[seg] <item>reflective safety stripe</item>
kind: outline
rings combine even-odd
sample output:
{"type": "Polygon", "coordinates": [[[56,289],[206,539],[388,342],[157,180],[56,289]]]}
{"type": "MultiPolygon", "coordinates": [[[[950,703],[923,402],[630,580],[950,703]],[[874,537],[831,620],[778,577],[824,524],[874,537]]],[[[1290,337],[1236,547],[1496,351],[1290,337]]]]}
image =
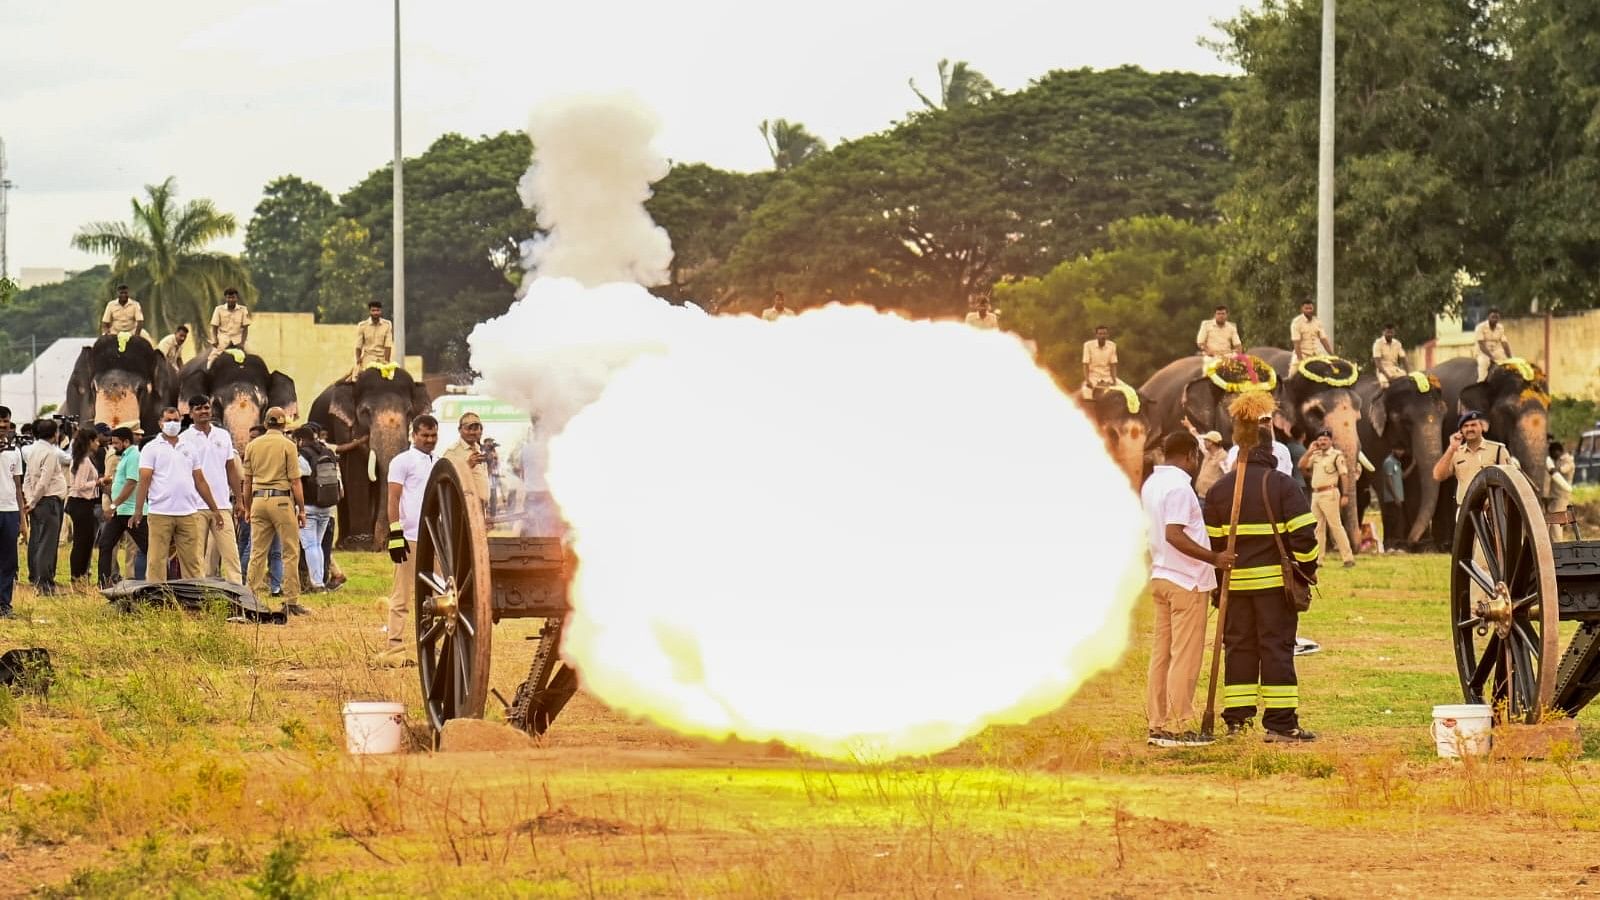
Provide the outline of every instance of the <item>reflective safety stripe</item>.
{"type": "Polygon", "coordinates": [[[1283,530],[1290,531],[1294,531],[1304,527],[1315,527],[1315,515],[1309,512],[1292,518],[1286,523],[1283,530]]]}
{"type": "Polygon", "coordinates": [[[1318,559],[1320,555],[1320,547],[1314,546],[1308,551],[1303,552],[1297,551],[1293,551],[1293,556],[1297,561],[1305,563],[1312,562],[1318,559]]]}
{"type": "Polygon", "coordinates": [[[1258,701],[1259,691],[1259,684],[1225,684],[1223,691],[1223,708],[1233,708],[1243,706],[1255,707],[1258,701]]]}
{"type": "MultiPolygon", "coordinates": [[[[1273,529],[1271,523],[1241,523],[1237,526],[1236,533],[1241,536],[1271,536],[1273,529]]],[[[1226,525],[1216,526],[1207,525],[1206,529],[1209,537],[1226,538],[1230,530],[1226,525]]],[[[1281,534],[1293,529],[1281,523],[1277,526],[1277,531],[1281,534]]]]}
{"type": "Polygon", "coordinates": [[[1298,707],[1298,685],[1261,685],[1260,692],[1264,707],[1268,709],[1292,709],[1298,707]]]}
{"type": "Polygon", "coordinates": [[[1229,585],[1231,590],[1261,590],[1283,586],[1281,566],[1277,564],[1261,566],[1236,568],[1230,572],[1229,585]]]}

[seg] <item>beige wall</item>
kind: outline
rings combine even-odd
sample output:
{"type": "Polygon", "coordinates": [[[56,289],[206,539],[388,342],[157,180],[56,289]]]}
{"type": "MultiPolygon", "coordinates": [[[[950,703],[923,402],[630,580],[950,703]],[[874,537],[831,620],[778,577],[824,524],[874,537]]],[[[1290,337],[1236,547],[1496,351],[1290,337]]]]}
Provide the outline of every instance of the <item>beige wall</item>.
{"type": "MultiPolygon", "coordinates": [[[[263,358],[270,368],[283,372],[295,380],[302,420],[309,414],[311,404],[329,384],[348,375],[354,363],[357,324],[317,324],[312,313],[252,312],[252,324],[249,331],[247,349],[263,358]]],[[[419,382],[422,377],[422,357],[408,354],[404,366],[419,382]]]]}
{"type": "MultiPolygon", "coordinates": [[[[1600,309],[1573,315],[1555,316],[1549,320],[1550,360],[1545,357],[1546,319],[1541,316],[1501,319],[1513,353],[1534,362],[1548,373],[1553,395],[1600,401],[1600,309]]],[[[1413,349],[1408,354],[1413,368],[1426,368],[1429,364],[1429,350],[1432,365],[1457,357],[1473,357],[1477,353],[1472,331],[1463,331],[1459,319],[1440,316],[1435,323],[1436,341],[1413,349]]]]}

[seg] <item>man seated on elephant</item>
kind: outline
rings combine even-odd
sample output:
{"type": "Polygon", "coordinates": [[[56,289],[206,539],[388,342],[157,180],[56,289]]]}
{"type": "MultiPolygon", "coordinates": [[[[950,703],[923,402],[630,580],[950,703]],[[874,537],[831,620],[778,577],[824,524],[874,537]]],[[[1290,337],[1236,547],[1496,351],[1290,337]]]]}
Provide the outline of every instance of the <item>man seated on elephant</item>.
{"type": "Polygon", "coordinates": [[[1391,381],[1407,377],[1405,349],[1402,343],[1395,338],[1396,327],[1392,322],[1384,326],[1382,336],[1374,342],[1371,354],[1376,376],[1380,389],[1387,390],[1391,381]]]}
{"type": "Polygon", "coordinates": [[[175,369],[183,369],[183,347],[189,335],[188,326],[180,324],[175,328],[174,332],[162,338],[156,348],[175,369]]]}
{"type": "Polygon", "coordinates": [[[1214,310],[1213,318],[1203,321],[1200,326],[1196,339],[1196,344],[1203,359],[1203,365],[1208,367],[1216,361],[1223,357],[1237,354],[1243,352],[1243,345],[1236,326],[1228,320],[1228,308],[1224,305],[1217,305],[1214,310]]]}
{"type": "Polygon", "coordinates": [[[211,335],[214,352],[236,347],[241,349],[245,347],[251,319],[247,307],[241,304],[239,292],[231,287],[224,290],[224,303],[216,306],[210,319],[211,335]]]}
{"type": "Polygon", "coordinates": [[[1486,320],[1478,325],[1475,331],[1475,338],[1477,350],[1478,376],[1479,382],[1487,380],[1490,369],[1493,365],[1511,358],[1512,354],[1501,319],[1500,311],[1496,308],[1491,308],[1488,313],[1486,320]]]}
{"type": "Polygon", "coordinates": [[[131,298],[127,285],[118,285],[116,298],[108,302],[103,313],[101,323],[101,334],[138,334],[142,329],[144,320],[140,303],[131,298]]]}
{"type": "Polygon", "coordinates": [[[1318,355],[1334,355],[1335,351],[1323,325],[1316,316],[1316,304],[1308,300],[1300,304],[1300,315],[1295,317],[1290,324],[1290,341],[1293,354],[1290,366],[1297,366],[1302,361],[1318,355]]]}
{"type": "Polygon", "coordinates": [[[1093,400],[1095,388],[1107,388],[1116,386],[1118,361],[1116,344],[1109,339],[1109,328],[1103,324],[1095,328],[1095,338],[1084,343],[1082,356],[1083,376],[1082,397],[1086,400],[1093,400]]]}
{"type": "Polygon", "coordinates": [[[965,323],[981,330],[998,330],[998,315],[992,311],[989,297],[987,293],[978,293],[968,300],[972,310],[965,316],[965,323]]]}
{"type": "Polygon", "coordinates": [[[382,303],[376,299],[367,304],[368,318],[357,325],[357,332],[355,364],[351,374],[351,381],[369,364],[386,364],[392,361],[394,342],[393,323],[382,317],[382,303]]]}

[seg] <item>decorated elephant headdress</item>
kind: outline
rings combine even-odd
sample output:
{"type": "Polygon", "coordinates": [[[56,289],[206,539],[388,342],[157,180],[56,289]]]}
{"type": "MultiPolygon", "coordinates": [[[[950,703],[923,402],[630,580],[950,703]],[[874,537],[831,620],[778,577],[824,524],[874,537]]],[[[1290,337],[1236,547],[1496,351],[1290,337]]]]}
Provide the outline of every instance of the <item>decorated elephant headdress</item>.
{"type": "Polygon", "coordinates": [[[1332,387],[1349,387],[1354,385],[1359,375],[1359,366],[1351,361],[1337,356],[1321,355],[1302,359],[1296,366],[1295,375],[1321,385],[1332,387]]]}
{"type": "Polygon", "coordinates": [[[1240,354],[1219,358],[1208,364],[1205,370],[1205,377],[1218,387],[1229,393],[1272,392],[1278,385],[1278,377],[1274,368],[1259,357],[1246,354],[1240,354]]]}

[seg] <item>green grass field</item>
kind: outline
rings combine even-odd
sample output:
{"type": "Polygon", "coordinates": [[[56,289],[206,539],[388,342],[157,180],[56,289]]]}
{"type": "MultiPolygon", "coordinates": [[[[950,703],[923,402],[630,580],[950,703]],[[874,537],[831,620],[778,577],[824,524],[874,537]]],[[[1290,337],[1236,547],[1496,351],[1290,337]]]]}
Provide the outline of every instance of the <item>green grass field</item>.
{"type": "MultiPolygon", "coordinates": [[[[120,616],[93,594],[40,600],[21,590],[18,619],[0,623],[0,647],[47,646],[55,657],[58,680],[48,699],[0,697],[0,896],[876,896],[1129,896],[1150,891],[1358,896],[1436,891],[1440,872],[1470,859],[1474,883],[1508,895],[1575,893],[1600,882],[1600,792],[1595,745],[1559,748],[1549,761],[1502,759],[1456,763],[1436,760],[1427,729],[1432,704],[1460,700],[1447,633],[1445,556],[1363,557],[1355,570],[1331,570],[1300,630],[1326,647],[1300,664],[1304,721],[1326,737],[1318,745],[1280,750],[1250,738],[1182,752],[1146,749],[1142,714],[1148,609],[1141,606],[1132,649],[1117,669],[1098,677],[1063,708],[1028,725],[993,729],[938,758],[844,767],[805,759],[778,747],[704,743],[617,716],[580,694],[541,746],[517,752],[429,753],[424,729],[413,725],[414,752],[387,758],[350,758],[343,752],[340,708],[347,699],[402,698],[421,722],[415,670],[371,670],[366,659],[382,640],[377,599],[388,587],[386,556],[343,554],[352,582],[343,592],[308,599],[315,613],[282,627],[228,624],[219,617],[156,611],[120,616]]],[[[528,659],[531,622],[498,625],[493,684],[509,695],[528,659]]]]}

